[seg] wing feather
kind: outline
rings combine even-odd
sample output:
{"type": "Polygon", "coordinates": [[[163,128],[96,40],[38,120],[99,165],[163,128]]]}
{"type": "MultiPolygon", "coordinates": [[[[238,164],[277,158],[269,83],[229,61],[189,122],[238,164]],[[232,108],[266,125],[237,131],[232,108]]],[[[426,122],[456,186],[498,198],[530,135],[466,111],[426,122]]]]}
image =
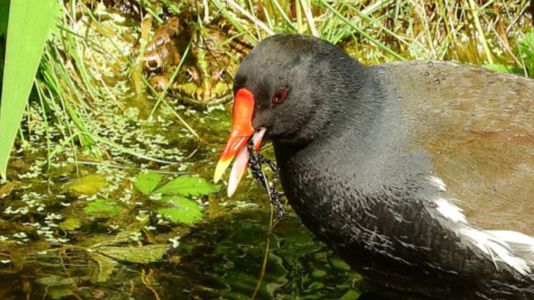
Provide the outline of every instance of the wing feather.
{"type": "Polygon", "coordinates": [[[445,199],[455,199],[454,203],[462,210],[470,224],[483,229],[517,231],[534,237],[534,80],[514,75],[495,73],[476,66],[469,66],[447,62],[411,62],[386,64],[374,68],[386,79],[403,106],[403,119],[410,130],[414,148],[424,148],[432,159],[434,185],[442,185],[445,199]]]}

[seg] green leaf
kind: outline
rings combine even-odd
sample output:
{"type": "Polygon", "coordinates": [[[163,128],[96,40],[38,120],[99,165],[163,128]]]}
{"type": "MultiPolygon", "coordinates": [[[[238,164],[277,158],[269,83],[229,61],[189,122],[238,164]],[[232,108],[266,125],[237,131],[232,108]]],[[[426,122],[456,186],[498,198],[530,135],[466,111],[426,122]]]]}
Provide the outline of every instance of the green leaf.
{"type": "Polygon", "coordinates": [[[64,221],[58,224],[58,227],[61,229],[68,231],[70,231],[78,229],[81,225],[81,223],[79,219],[75,218],[69,218],[64,221]]]}
{"type": "Polygon", "coordinates": [[[102,188],[107,185],[106,179],[102,175],[98,174],[90,174],[79,178],[65,185],[66,190],[77,195],[92,195],[97,193],[102,188]]]}
{"type": "Polygon", "coordinates": [[[89,252],[90,259],[89,270],[89,274],[91,282],[95,283],[100,282],[105,282],[109,279],[118,263],[113,259],[103,255],[97,253],[93,253],[89,252]]]}
{"type": "Polygon", "coordinates": [[[64,299],[66,296],[73,295],[73,290],[76,280],[76,278],[69,277],[65,277],[54,275],[38,278],[36,281],[37,283],[46,287],[47,294],[48,298],[53,299],[64,299]]]}
{"type": "Polygon", "coordinates": [[[96,251],[109,257],[119,260],[131,262],[136,263],[149,263],[157,261],[161,259],[162,257],[171,246],[168,244],[157,244],[155,245],[150,245],[139,247],[126,247],[108,246],[98,247],[96,251]]]}
{"type": "Polygon", "coordinates": [[[118,214],[123,208],[117,204],[113,200],[107,199],[98,199],[92,202],[91,202],[83,209],[85,213],[93,216],[110,218],[118,214]]]}
{"type": "Polygon", "coordinates": [[[329,260],[332,267],[336,269],[344,271],[348,271],[351,269],[349,265],[341,259],[337,258],[334,257],[329,260]]]}
{"type": "Polygon", "coordinates": [[[338,299],[341,300],[356,300],[360,297],[360,293],[358,291],[352,290],[348,290],[343,296],[338,299]]]}
{"type": "Polygon", "coordinates": [[[149,195],[158,185],[161,181],[163,177],[159,174],[150,172],[148,173],[141,174],[136,177],[135,183],[135,187],[142,193],[146,195],[149,195]]]}
{"type": "MultiPolygon", "coordinates": [[[[7,166],[10,154],[34,80],[46,40],[56,23],[55,21],[58,14],[59,1],[55,0],[19,0],[10,2],[7,34],[6,49],[0,111],[0,151],[0,177],[6,178],[7,166]]],[[[0,0],[3,6],[6,0],[0,0]]]]}
{"type": "Polygon", "coordinates": [[[194,201],[181,197],[167,197],[163,200],[173,205],[175,207],[157,209],[156,211],[164,217],[168,219],[174,223],[179,223],[192,224],[202,219],[202,209],[200,205],[194,201]]]}
{"type": "Polygon", "coordinates": [[[195,202],[185,197],[180,195],[168,195],[164,196],[159,200],[165,202],[175,207],[179,206],[183,203],[185,203],[194,202],[194,204],[198,206],[199,205],[195,202]]]}
{"type": "Polygon", "coordinates": [[[156,190],[156,192],[166,195],[173,195],[192,196],[205,195],[219,191],[219,186],[211,183],[204,179],[203,178],[187,176],[181,176],[169,182],[162,187],[156,190]]]}

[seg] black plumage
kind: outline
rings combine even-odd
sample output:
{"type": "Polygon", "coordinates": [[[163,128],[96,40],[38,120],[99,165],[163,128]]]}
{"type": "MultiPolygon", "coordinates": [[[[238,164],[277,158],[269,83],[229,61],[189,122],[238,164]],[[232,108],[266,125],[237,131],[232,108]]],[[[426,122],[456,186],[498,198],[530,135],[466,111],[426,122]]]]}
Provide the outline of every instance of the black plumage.
{"type": "Polygon", "coordinates": [[[244,59],[235,78],[235,91],[246,89],[254,95],[253,128],[267,128],[267,137],[273,141],[283,187],[291,205],[307,227],[383,293],[398,298],[475,299],[534,299],[534,244],[529,244],[534,233],[534,80],[513,75],[497,74],[478,67],[445,62],[404,62],[365,67],[336,47],[320,39],[299,35],[285,34],[271,37],[263,41],[244,59]],[[282,104],[271,99],[282,88],[288,92],[282,104]],[[521,245],[510,240],[520,240],[516,232],[526,241],[521,245]],[[508,230],[503,233],[489,230],[508,230]]]}

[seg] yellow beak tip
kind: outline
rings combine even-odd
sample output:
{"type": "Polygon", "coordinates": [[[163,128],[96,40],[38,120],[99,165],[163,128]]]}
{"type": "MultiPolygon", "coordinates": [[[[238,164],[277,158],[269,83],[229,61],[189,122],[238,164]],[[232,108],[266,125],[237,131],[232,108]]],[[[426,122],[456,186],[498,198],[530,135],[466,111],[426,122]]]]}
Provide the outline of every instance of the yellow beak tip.
{"type": "Polygon", "coordinates": [[[221,179],[229,165],[231,161],[232,160],[228,160],[226,161],[220,160],[217,165],[215,169],[214,176],[214,182],[217,183],[221,179]]]}

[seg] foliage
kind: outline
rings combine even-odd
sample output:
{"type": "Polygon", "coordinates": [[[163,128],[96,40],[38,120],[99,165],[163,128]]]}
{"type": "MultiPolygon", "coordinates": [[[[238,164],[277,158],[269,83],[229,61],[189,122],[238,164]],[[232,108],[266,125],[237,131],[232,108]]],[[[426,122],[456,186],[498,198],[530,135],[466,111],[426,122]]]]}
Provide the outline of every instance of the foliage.
{"type": "Polygon", "coordinates": [[[534,77],[534,29],[531,29],[523,38],[518,44],[518,51],[527,71],[528,76],[534,77]]]}
{"type": "Polygon", "coordinates": [[[523,69],[515,65],[505,64],[487,64],[483,66],[496,72],[507,73],[526,75],[534,78],[534,29],[532,29],[522,37],[517,44],[516,49],[517,47],[518,57],[522,61],[523,69]]]}
{"type": "Polygon", "coordinates": [[[496,72],[505,73],[516,74],[520,74],[522,70],[515,66],[510,65],[498,64],[485,64],[484,67],[488,69],[496,72]]]}
{"type": "Polygon", "coordinates": [[[81,222],[79,219],[75,218],[70,218],[58,224],[58,228],[62,229],[66,231],[72,231],[77,229],[81,226],[81,222]]]}
{"type": "MultiPolygon", "coordinates": [[[[34,0],[32,1],[12,1],[10,5],[7,34],[4,74],[2,85],[2,95],[0,111],[0,152],[0,177],[6,177],[7,166],[12,146],[14,142],[32,86],[46,39],[54,26],[58,10],[58,0],[34,0]]],[[[7,1],[2,1],[3,6],[7,1]]]]}
{"type": "Polygon", "coordinates": [[[136,188],[142,193],[146,195],[154,194],[157,195],[163,195],[163,197],[157,199],[171,207],[160,208],[155,210],[160,214],[172,222],[177,223],[192,224],[198,221],[202,218],[202,208],[197,202],[187,198],[190,196],[198,196],[207,195],[219,191],[219,186],[211,183],[202,178],[187,176],[180,176],[170,181],[157,189],[156,188],[161,182],[163,178],[160,174],[154,173],[145,173],[137,176],[135,182],[136,188]]]}
{"type": "Polygon", "coordinates": [[[89,215],[96,216],[94,217],[110,218],[115,216],[123,209],[114,201],[110,199],[98,199],[91,202],[84,208],[84,212],[89,215]]]}
{"type": "Polygon", "coordinates": [[[189,199],[177,196],[169,196],[162,199],[173,207],[161,208],[157,209],[157,212],[165,217],[174,223],[192,224],[198,221],[202,218],[202,210],[198,203],[189,199]]]}
{"type": "Polygon", "coordinates": [[[101,190],[107,183],[104,177],[98,174],[90,174],[85,176],[78,178],[69,183],[65,185],[65,189],[70,192],[76,195],[91,195],[95,194],[101,190]]]}
{"type": "Polygon", "coordinates": [[[219,186],[211,183],[202,178],[197,177],[185,176],[181,176],[172,180],[160,188],[156,190],[156,193],[160,193],[166,195],[198,196],[203,195],[207,195],[211,193],[217,192],[219,190],[219,186]]]}
{"type": "Polygon", "coordinates": [[[145,195],[149,195],[159,184],[163,178],[162,174],[157,173],[149,172],[148,173],[144,173],[137,176],[135,182],[135,186],[141,193],[145,195]]]}

